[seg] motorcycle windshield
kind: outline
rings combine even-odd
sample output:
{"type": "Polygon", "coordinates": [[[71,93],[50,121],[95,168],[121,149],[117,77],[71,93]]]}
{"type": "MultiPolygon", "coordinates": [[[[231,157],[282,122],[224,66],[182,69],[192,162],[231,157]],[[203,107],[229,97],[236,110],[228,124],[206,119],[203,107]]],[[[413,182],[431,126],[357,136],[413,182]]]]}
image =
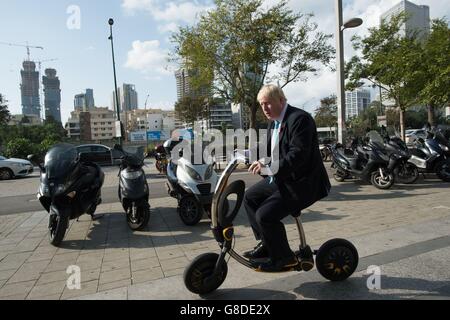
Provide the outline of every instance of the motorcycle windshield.
{"type": "Polygon", "coordinates": [[[367,133],[367,137],[369,138],[371,142],[384,144],[384,141],[381,135],[376,131],[373,130],[367,133]]]}
{"type": "Polygon", "coordinates": [[[58,144],[49,150],[46,155],[44,165],[46,173],[48,179],[53,179],[62,182],[64,182],[70,174],[76,165],[78,157],[78,153],[76,149],[73,145],[67,144],[58,144]]]}

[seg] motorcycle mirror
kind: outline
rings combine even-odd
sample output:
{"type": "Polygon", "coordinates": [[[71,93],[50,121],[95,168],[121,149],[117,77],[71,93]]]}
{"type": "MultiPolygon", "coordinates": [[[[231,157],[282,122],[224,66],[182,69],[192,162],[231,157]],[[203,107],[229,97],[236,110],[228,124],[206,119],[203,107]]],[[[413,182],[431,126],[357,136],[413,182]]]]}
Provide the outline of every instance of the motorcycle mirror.
{"type": "Polygon", "coordinates": [[[41,171],[44,171],[44,169],[40,163],[37,155],[33,154],[31,154],[27,156],[27,159],[34,165],[39,167],[41,171]]]}

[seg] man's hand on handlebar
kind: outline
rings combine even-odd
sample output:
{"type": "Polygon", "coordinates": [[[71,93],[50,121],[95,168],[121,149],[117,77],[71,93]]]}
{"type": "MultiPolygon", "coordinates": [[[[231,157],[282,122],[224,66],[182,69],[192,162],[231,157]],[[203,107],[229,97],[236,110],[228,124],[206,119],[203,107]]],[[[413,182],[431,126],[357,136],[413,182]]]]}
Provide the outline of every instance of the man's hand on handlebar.
{"type": "Polygon", "coordinates": [[[261,174],[261,171],[264,166],[258,161],[256,161],[249,167],[248,172],[251,172],[256,175],[257,174],[261,174]]]}

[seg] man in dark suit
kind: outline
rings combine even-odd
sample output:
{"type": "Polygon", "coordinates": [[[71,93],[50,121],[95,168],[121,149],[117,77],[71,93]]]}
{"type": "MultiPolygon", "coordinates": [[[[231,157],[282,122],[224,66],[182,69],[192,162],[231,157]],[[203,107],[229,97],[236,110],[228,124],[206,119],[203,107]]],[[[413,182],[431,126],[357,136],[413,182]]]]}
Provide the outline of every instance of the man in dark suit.
{"type": "Polygon", "coordinates": [[[269,125],[267,149],[271,157],[271,165],[266,165],[261,161],[254,162],[248,170],[254,174],[268,174],[266,178],[248,189],[244,198],[244,204],[256,239],[261,241],[253,250],[243,253],[248,259],[271,258],[260,264],[259,270],[269,272],[276,272],[296,265],[298,261],[291,250],[287,239],[285,227],[281,220],[290,215],[296,215],[319,200],[327,196],[331,187],[327,173],[323,163],[319,148],[316,126],[314,121],[310,114],[300,109],[288,105],[287,100],[281,88],[274,85],[267,85],[262,88],[258,96],[258,100],[266,117],[271,121],[269,125]]]}

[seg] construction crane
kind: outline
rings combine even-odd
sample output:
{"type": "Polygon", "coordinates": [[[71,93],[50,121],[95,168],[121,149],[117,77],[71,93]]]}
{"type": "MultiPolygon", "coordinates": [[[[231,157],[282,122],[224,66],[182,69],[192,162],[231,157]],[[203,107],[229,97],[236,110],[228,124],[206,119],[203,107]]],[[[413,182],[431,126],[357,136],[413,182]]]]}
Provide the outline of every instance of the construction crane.
{"type": "Polygon", "coordinates": [[[147,110],[147,105],[148,99],[150,96],[150,94],[148,94],[145,102],[145,110],[147,110]]]}
{"type": "Polygon", "coordinates": [[[0,45],[4,45],[20,47],[26,47],[27,49],[27,61],[30,61],[30,48],[39,49],[43,50],[44,48],[40,46],[30,46],[27,41],[26,45],[22,44],[9,43],[5,42],[0,42],[0,45]]]}

